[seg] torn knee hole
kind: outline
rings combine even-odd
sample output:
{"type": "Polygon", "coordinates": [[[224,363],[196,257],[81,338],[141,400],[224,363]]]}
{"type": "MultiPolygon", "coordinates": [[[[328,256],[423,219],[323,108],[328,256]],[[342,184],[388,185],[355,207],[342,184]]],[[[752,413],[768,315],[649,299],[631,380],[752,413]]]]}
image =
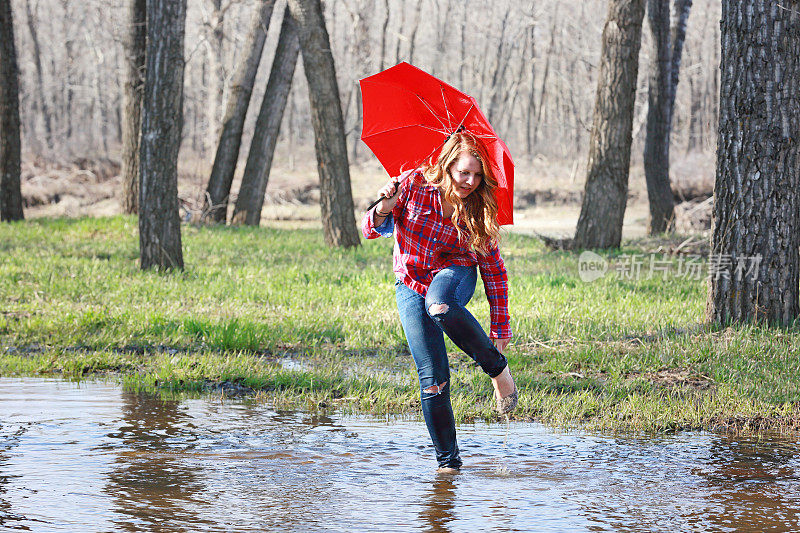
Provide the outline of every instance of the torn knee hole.
{"type": "Polygon", "coordinates": [[[449,306],[445,304],[433,304],[428,307],[430,315],[438,315],[446,313],[449,309],[449,306]]]}
{"type": "Polygon", "coordinates": [[[423,389],[423,392],[426,393],[436,395],[441,394],[441,393],[447,385],[447,381],[444,382],[438,385],[434,385],[423,389]]]}

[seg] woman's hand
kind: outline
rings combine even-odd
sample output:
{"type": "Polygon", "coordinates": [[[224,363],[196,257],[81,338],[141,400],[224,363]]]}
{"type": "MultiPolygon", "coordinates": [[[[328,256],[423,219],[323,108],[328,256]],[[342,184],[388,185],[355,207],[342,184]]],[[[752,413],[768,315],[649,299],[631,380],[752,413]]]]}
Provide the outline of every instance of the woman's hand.
{"type": "Polygon", "coordinates": [[[387,214],[392,211],[398,201],[400,189],[399,183],[391,179],[384,187],[379,190],[378,194],[383,197],[382,201],[378,204],[378,211],[387,214]]]}
{"type": "Polygon", "coordinates": [[[510,338],[494,338],[492,340],[497,350],[504,354],[507,347],[510,342],[510,338]]]}

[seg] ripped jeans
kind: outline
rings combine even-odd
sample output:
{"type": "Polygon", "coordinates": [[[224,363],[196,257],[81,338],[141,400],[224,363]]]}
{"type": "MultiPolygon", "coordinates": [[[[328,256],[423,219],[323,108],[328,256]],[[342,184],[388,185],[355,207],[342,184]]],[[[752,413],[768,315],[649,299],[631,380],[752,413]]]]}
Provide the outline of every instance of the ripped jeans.
{"type": "Polygon", "coordinates": [[[474,294],[477,278],[476,267],[452,266],[442,270],[436,274],[427,291],[427,296],[423,297],[397,280],[395,285],[397,304],[403,328],[417,369],[421,390],[421,402],[424,418],[436,452],[436,457],[440,467],[460,468],[461,464],[456,437],[455,423],[450,398],[450,373],[443,332],[462,350],[479,364],[485,373],[492,377],[499,375],[507,365],[506,359],[496,348],[479,323],[465,307],[474,294]]]}

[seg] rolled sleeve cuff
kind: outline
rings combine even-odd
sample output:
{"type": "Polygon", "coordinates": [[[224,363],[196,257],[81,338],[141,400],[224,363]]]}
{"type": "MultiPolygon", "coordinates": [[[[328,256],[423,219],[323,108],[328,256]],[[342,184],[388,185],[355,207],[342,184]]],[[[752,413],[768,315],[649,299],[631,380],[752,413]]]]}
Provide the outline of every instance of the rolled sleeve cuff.
{"type": "Polygon", "coordinates": [[[382,224],[377,227],[374,226],[373,219],[374,213],[377,208],[377,206],[366,212],[362,220],[361,228],[363,236],[368,239],[372,239],[380,237],[392,237],[394,230],[394,224],[393,215],[387,216],[382,224]]]}
{"type": "Polygon", "coordinates": [[[374,228],[377,233],[384,237],[392,237],[394,232],[394,222],[393,215],[391,212],[384,220],[381,225],[377,226],[374,228]]]}
{"type": "Polygon", "coordinates": [[[492,324],[490,334],[490,338],[497,339],[503,339],[512,337],[512,331],[509,324],[504,324],[500,325],[492,324]]]}

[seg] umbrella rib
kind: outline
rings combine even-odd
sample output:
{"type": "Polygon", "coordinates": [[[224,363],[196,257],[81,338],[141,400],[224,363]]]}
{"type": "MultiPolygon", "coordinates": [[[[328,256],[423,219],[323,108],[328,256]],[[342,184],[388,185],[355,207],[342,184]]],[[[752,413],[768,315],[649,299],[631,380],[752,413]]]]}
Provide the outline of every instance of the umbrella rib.
{"type": "Polygon", "coordinates": [[[448,121],[448,125],[452,131],[452,122],[451,118],[454,118],[454,116],[450,111],[447,105],[447,101],[445,97],[444,88],[444,87],[441,83],[440,86],[440,90],[442,97],[443,102],[448,121]]]}
{"type": "Polygon", "coordinates": [[[403,129],[410,128],[421,128],[425,129],[446,135],[448,133],[444,130],[440,130],[429,126],[418,124],[414,124],[410,125],[400,126],[394,128],[383,130],[379,132],[367,135],[368,136],[362,136],[362,140],[374,137],[375,136],[384,134],[403,129]]]}
{"type": "Polygon", "coordinates": [[[427,102],[427,101],[418,94],[414,93],[414,94],[423,104],[428,110],[431,114],[441,125],[443,129],[447,130],[447,127],[442,121],[437,114],[427,102]]]}
{"type": "MultiPolygon", "coordinates": [[[[451,131],[453,132],[458,131],[463,125],[470,112],[476,107],[473,102],[464,114],[463,117],[456,128],[451,131]]],[[[496,140],[497,138],[496,136],[488,135],[482,135],[476,134],[470,131],[471,134],[477,138],[484,139],[491,139],[496,140]]]]}
{"type": "Polygon", "coordinates": [[[452,131],[457,131],[463,124],[470,112],[475,106],[473,102],[468,109],[464,114],[462,118],[457,127],[452,131]]]}

